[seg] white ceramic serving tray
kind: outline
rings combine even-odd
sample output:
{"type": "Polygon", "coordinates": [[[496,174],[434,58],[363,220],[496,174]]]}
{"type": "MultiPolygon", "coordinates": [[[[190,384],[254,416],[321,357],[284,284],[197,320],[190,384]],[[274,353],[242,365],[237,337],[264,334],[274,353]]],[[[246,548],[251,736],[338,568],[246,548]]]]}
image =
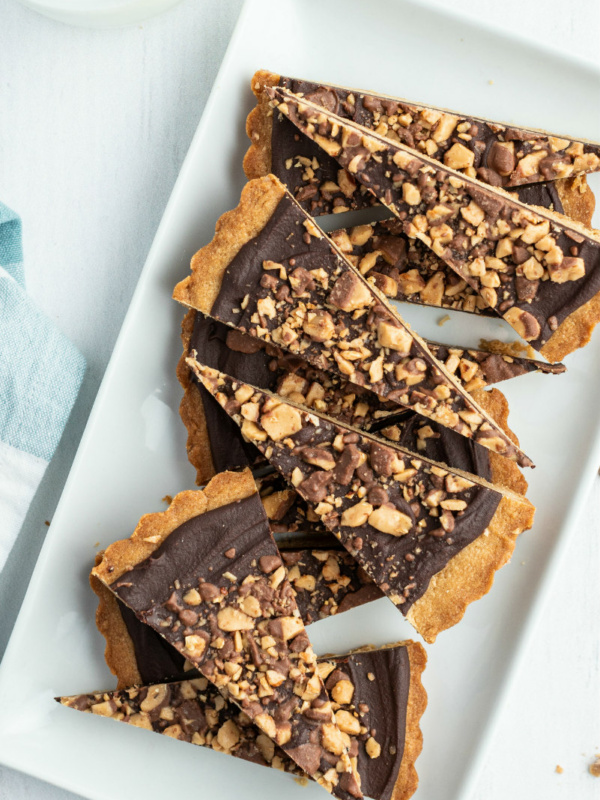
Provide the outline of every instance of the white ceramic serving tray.
{"type": "MultiPolygon", "coordinates": [[[[187,273],[190,255],[211,238],[217,216],[236,204],[244,179],[240,162],[247,145],[243,122],[253,103],[248,81],[257,68],[382,91],[487,116],[600,139],[598,108],[600,73],[589,66],[476,27],[452,15],[408,3],[379,0],[248,0],[151,250],[0,669],[0,762],[97,800],[135,800],[185,796],[213,800],[324,797],[317,785],[301,788],[286,775],[107,720],[58,707],[52,697],[114,687],[103,658],[104,643],[94,625],[95,600],[86,580],[97,548],[130,534],[142,513],[164,509],[161,497],[193,486],[194,474],[185,456],[185,436],[177,411],[181,393],[173,374],[180,349],[178,332],[182,311],[170,298],[173,285],[187,273]]],[[[506,692],[577,520],[577,514],[600,459],[600,331],[589,346],[568,359],[569,374],[558,377],[531,375],[501,386],[511,400],[511,423],[538,467],[527,475],[538,512],[534,530],[521,537],[513,562],[498,574],[492,593],[469,608],[463,621],[428,648],[429,665],[424,677],[430,703],[422,724],[425,747],[417,765],[420,778],[417,800],[468,800],[506,692]]],[[[317,652],[341,651],[367,643],[381,644],[412,636],[412,629],[386,599],[310,627],[317,652]]],[[[408,307],[405,314],[425,336],[474,345],[480,336],[513,338],[503,323],[456,316],[442,328],[435,324],[441,313],[408,307]]]]}

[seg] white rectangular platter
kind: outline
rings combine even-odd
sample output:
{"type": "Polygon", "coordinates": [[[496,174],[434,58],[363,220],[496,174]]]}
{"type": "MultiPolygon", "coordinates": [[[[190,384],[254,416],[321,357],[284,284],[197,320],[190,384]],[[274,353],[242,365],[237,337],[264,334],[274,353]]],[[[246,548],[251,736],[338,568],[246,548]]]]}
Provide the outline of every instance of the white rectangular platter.
{"type": "MultiPolygon", "coordinates": [[[[194,473],[186,461],[184,432],[177,413],[181,393],[174,376],[182,311],[170,298],[173,285],[186,274],[191,254],[210,239],[219,214],[236,204],[244,180],[240,162],[247,145],[243,122],[253,103],[248,81],[257,68],[385,92],[492,117],[600,139],[600,74],[591,67],[476,27],[448,14],[410,3],[379,0],[248,0],[150,253],[31,583],[0,671],[0,762],[97,800],[135,800],[182,796],[216,800],[323,797],[317,785],[301,788],[287,776],[179,742],[57,706],[52,696],[110,688],[115,684],[103,661],[103,641],[94,626],[95,601],[86,580],[96,549],[131,533],[141,513],[164,509],[161,497],[193,486],[194,473]]],[[[501,387],[511,402],[510,423],[539,467],[527,475],[538,512],[535,528],[521,538],[513,562],[498,574],[492,593],[469,608],[463,622],[428,648],[429,666],[424,676],[430,704],[423,721],[425,749],[417,764],[421,780],[417,800],[468,800],[499,709],[560,560],[575,529],[577,514],[600,459],[600,332],[589,346],[568,359],[569,373],[560,377],[528,376],[501,387]]],[[[367,643],[381,644],[412,636],[413,631],[390,602],[384,600],[315,625],[309,631],[318,652],[341,651],[367,643]]],[[[440,314],[413,308],[403,310],[424,336],[474,345],[480,336],[513,338],[501,321],[480,322],[456,315],[442,329],[435,324],[440,314]]]]}

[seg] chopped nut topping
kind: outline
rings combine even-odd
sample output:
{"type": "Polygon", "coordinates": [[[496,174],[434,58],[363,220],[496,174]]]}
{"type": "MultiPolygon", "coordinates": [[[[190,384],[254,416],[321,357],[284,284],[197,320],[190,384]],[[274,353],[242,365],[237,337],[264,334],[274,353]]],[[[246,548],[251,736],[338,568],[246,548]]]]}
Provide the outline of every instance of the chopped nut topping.
{"type": "Polygon", "coordinates": [[[381,753],[381,746],[373,737],[369,737],[365,745],[366,751],[370,758],[375,759],[379,757],[381,753]]]}
{"type": "Polygon", "coordinates": [[[331,697],[338,704],[343,705],[351,703],[354,693],[354,686],[348,679],[342,679],[336,683],[331,691],[331,697]]]}

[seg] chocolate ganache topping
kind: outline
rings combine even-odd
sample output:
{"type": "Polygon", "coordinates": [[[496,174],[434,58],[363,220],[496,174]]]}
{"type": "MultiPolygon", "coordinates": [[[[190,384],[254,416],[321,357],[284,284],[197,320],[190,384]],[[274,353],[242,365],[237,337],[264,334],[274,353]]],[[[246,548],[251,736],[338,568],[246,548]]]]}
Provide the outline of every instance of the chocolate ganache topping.
{"type": "Polygon", "coordinates": [[[173,647],[169,644],[153,629],[139,621],[135,614],[121,600],[117,599],[120,614],[126,626],[133,647],[136,664],[142,683],[149,684],[169,680],[180,680],[197,677],[200,673],[196,670],[185,671],[185,658],[173,647]]]}
{"type": "MultiPolygon", "coordinates": [[[[133,609],[142,621],[160,618],[160,610],[168,601],[176,581],[183,585],[197,585],[199,575],[207,577],[214,574],[216,581],[228,583],[222,576],[226,572],[243,575],[252,571],[251,562],[259,559],[262,554],[262,538],[256,534],[265,530],[264,512],[256,494],[246,499],[214,509],[191,519],[181,525],[167,537],[151,556],[120,577],[117,583],[110,587],[126,605],[133,609]],[[232,548],[236,554],[232,559],[223,554],[232,548]]],[[[171,629],[165,629],[163,636],[169,641],[180,638],[171,635],[171,629]]]]}
{"type": "Polygon", "coordinates": [[[405,745],[406,715],[410,682],[410,663],[406,647],[394,647],[356,653],[336,659],[336,669],[326,681],[326,688],[332,689],[336,682],[347,678],[353,685],[362,725],[367,729],[367,733],[359,735],[358,760],[358,770],[361,777],[361,788],[365,796],[391,800],[402,760],[405,745]],[[367,750],[367,743],[370,738],[374,739],[386,754],[373,759],[367,750]]]}

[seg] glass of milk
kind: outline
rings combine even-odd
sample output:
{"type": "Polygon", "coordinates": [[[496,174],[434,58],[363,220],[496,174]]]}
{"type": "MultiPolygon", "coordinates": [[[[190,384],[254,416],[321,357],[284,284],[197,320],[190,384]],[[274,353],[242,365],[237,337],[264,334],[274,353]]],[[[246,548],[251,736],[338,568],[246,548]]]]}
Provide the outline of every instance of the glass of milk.
{"type": "Polygon", "coordinates": [[[107,28],[135,24],[177,4],[181,0],[20,0],[24,5],[49,17],[68,24],[101,28],[107,28]]]}

